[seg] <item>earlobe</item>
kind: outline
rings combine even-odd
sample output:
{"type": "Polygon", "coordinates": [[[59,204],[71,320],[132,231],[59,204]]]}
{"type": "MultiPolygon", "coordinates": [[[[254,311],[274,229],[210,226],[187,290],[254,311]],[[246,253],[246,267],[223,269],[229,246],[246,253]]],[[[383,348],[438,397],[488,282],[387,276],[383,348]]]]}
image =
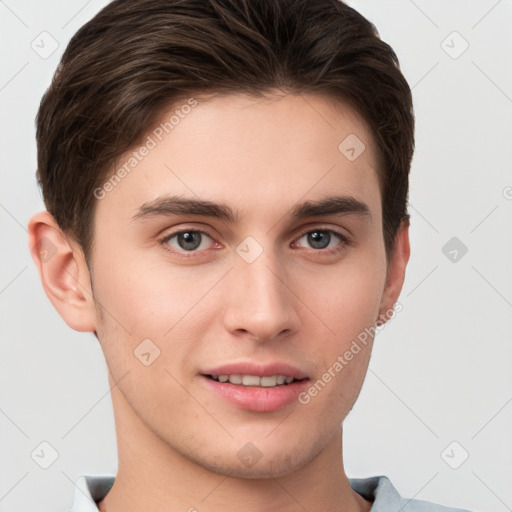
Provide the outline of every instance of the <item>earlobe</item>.
{"type": "Polygon", "coordinates": [[[36,214],[31,218],[28,225],[29,239],[29,247],[34,262],[38,270],[43,287],[47,296],[65,322],[75,330],[83,332],[94,332],[96,328],[96,320],[89,273],[83,253],[78,245],[69,240],[59,227],[50,212],[44,211],[36,214]]]}
{"type": "Polygon", "coordinates": [[[389,320],[393,313],[393,309],[400,295],[404,282],[406,269],[410,255],[409,228],[409,219],[403,220],[395,236],[393,253],[392,253],[388,267],[386,281],[381,302],[378,321],[381,325],[389,320]]]}

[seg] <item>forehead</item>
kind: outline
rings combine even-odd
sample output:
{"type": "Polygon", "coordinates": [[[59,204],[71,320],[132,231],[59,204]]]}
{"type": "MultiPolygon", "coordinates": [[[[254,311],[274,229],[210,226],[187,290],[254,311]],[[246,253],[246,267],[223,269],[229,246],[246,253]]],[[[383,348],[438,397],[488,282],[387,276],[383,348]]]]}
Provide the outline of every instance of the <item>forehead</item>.
{"type": "Polygon", "coordinates": [[[239,94],[211,95],[186,99],[163,112],[159,120],[147,133],[140,145],[123,155],[105,182],[113,183],[97,207],[97,216],[106,210],[120,221],[130,219],[142,204],[165,194],[181,195],[232,204],[238,212],[260,216],[277,212],[279,208],[288,208],[300,199],[312,199],[339,191],[373,204],[376,209],[381,205],[378,188],[376,148],[370,131],[364,120],[348,105],[323,96],[276,93],[260,98],[239,94]]]}

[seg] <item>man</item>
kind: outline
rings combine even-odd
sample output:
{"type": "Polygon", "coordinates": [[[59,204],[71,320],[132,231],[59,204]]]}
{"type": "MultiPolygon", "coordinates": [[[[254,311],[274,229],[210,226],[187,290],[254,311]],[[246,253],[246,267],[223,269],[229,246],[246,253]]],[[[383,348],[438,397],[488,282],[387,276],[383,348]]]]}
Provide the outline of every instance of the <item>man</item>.
{"type": "Polygon", "coordinates": [[[318,511],[450,510],[441,506],[402,498],[386,476],[349,481],[343,469],[341,424],[356,401],[366,373],[376,327],[391,319],[401,290],[409,257],[408,175],[414,146],[414,123],[411,94],[392,49],[380,40],[373,26],[353,9],[335,0],[115,0],[79,30],[68,45],[52,84],[42,100],[37,120],[38,174],[47,210],[33,216],[29,224],[30,247],[48,298],[71,329],[94,333],[102,347],[109,371],[119,453],[119,473],[108,476],[83,476],[79,481],[73,511],[125,512],[167,510],[229,511],[240,510],[318,511]]]}

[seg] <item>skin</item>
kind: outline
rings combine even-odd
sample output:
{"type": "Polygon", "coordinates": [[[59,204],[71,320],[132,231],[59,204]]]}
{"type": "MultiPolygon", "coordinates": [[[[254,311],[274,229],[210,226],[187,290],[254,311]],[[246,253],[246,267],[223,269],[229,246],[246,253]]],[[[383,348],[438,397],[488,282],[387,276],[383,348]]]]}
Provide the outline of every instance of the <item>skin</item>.
{"type": "Polygon", "coordinates": [[[242,409],[211,392],[198,373],[201,369],[239,361],[283,361],[304,370],[314,384],[350,346],[353,340],[394,306],[401,291],[410,250],[406,223],[397,232],[392,257],[387,261],[384,247],[376,147],[367,125],[350,107],[318,95],[294,95],[277,92],[262,99],[240,95],[199,97],[197,106],[111,191],[97,202],[91,272],[87,267],[79,244],[62,232],[48,212],[34,214],[28,226],[31,248],[46,237],[58,250],[48,261],[33,253],[46,294],[67,324],[76,331],[97,332],[108,366],[118,445],[119,469],[113,488],[98,506],[102,512],[175,510],[234,511],[242,507],[254,511],[369,511],[371,504],[351,489],[343,468],[341,423],[355,403],[367,371],[372,340],[306,405],[296,402],[276,411],[260,413],[242,409]],[[236,223],[199,215],[161,216],[132,220],[139,207],[165,193],[223,203],[240,213],[236,223]],[[315,201],[332,194],[349,195],[367,204],[372,215],[338,214],[291,221],[288,215],[295,204],[308,200],[315,201]],[[168,252],[161,239],[183,228],[207,230],[198,248],[187,252],[175,237],[167,242],[168,252]],[[356,134],[367,148],[355,161],[349,161],[337,147],[350,134],[356,134]],[[133,352],[147,338],[160,348],[160,356],[146,367],[133,352]],[[346,245],[332,233],[327,249],[312,245],[308,232],[336,229],[350,240],[346,245]],[[250,235],[264,250],[256,260],[249,264],[235,250],[250,235]],[[236,453],[250,441],[262,456],[255,464],[243,464],[236,453]]]}

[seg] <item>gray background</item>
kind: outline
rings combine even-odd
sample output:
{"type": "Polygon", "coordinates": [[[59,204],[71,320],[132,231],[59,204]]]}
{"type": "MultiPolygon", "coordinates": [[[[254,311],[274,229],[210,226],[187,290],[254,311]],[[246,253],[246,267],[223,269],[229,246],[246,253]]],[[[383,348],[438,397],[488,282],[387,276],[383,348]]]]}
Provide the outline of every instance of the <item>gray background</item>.
{"type": "MultiPolygon", "coordinates": [[[[345,423],[345,454],[347,475],[354,477],[387,474],[403,495],[481,511],[512,511],[512,270],[512,124],[512,3],[508,1],[359,0],[349,2],[378,26],[381,37],[395,48],[414,95],[417,124],[417,147],[412,169],[410,199],[412,255],[401,298],[403,309],[378,335],[369,371],[359,400],[345,423]],[[461,257],[462,243],[469,251],[461,257]],[[443,249],[453,236],[458,239],[443,249]]],[[[117,466],[115,434],[106,368],[99,345],[93,335],[74,332],[63,322],[45,296],[28,250],[26,228],[30,215],[44,208],[35,180],[36,161],[34,120],[38,106],[67,42],[74,32],[107,3],[103,1],[0,1],[1,44],[0,81],[0,231],[1,235],[0,296],[0,512],[65,511],[71,507],[77,477],[82,474],[115,474],[117,466]],[[59,457],[45,470],[40,465],[52,462],[52,448],[59,457]],[[42,449],[46,456],[31,458],[42,449]]]]}

